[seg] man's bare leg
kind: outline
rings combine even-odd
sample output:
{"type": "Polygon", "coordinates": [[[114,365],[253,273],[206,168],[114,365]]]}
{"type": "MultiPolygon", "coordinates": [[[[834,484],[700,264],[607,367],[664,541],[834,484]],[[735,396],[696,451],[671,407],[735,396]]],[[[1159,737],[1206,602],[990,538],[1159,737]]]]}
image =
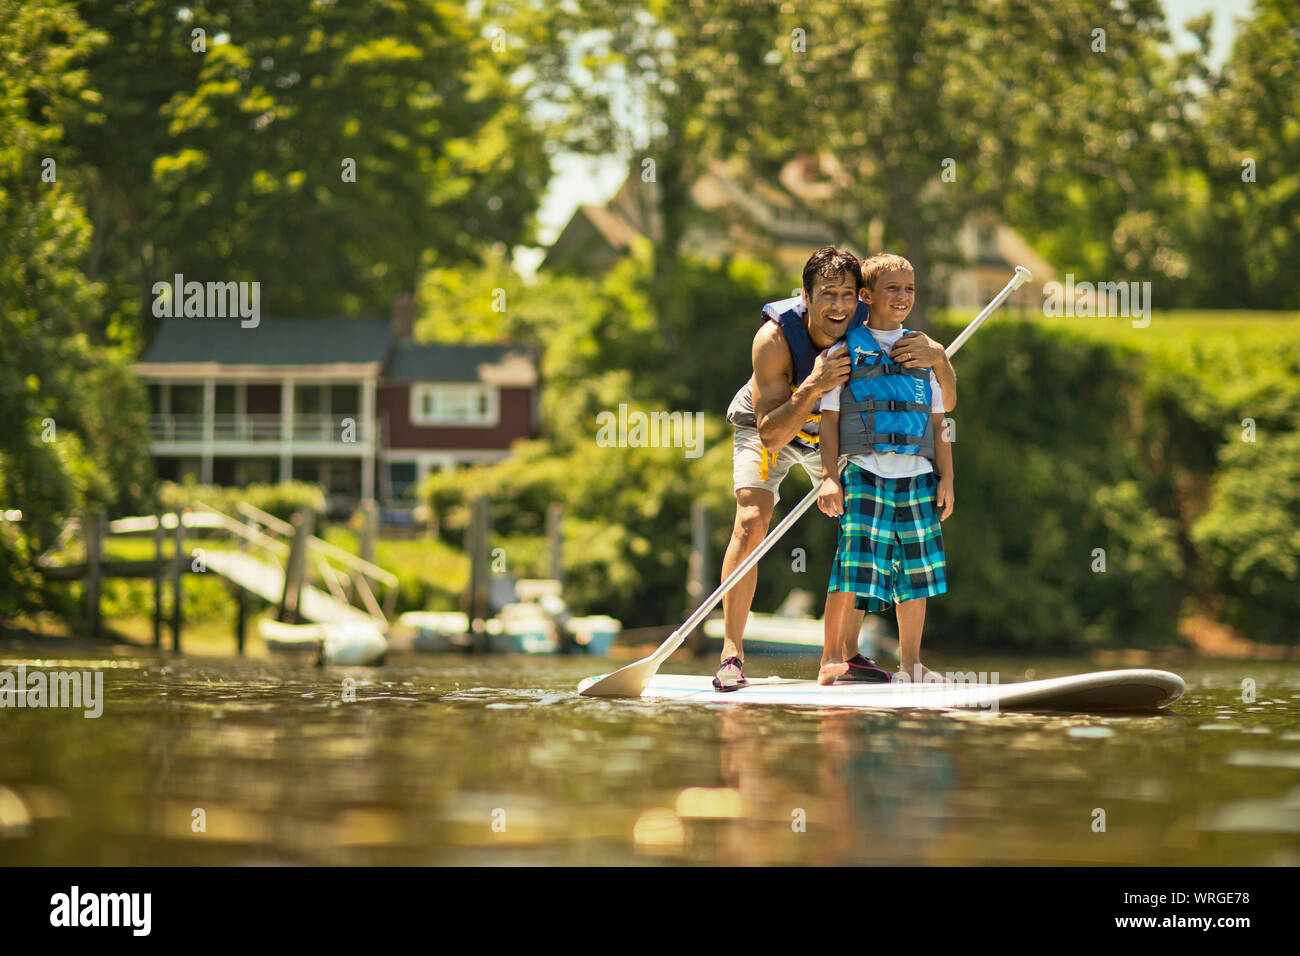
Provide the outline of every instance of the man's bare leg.
{"type": "Polygon", "coordinates": [[[822,685],[831,684],[850,669],[843,653],[845,649],[844,635],[847,620],[857,617],[854,605],[856,596],[853,592],[831,591],[827,595],[824,617],[824,647],[817,682],[822,685]]]}
{"type": "MultiPolygon", "coordinates": [[[[766,535],[775,504],[775,494],[762,488],[742,488],[735,492],[737,503],[735,520],[722,565],[722,580],[726,579],[744,559],[761,544],[766,535]]],[[[736,657],[743,660],[743,635],[756,589],[757,568],[753,568],[723,597],[724,641],[721,660],[736,657]]]]}

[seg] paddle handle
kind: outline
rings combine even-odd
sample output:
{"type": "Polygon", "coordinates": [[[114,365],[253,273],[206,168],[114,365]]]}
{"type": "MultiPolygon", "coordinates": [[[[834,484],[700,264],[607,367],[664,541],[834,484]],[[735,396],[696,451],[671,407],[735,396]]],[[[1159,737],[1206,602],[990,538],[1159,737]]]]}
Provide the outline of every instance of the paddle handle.
{"type": "Polygon", "coordinates": [[[1017,266],[1013,277],[998,294],[977,316],[950,345],[945,351],[946,355],[950,357],[955,354],[985,321],[1012,293],[1027,281],[1032,280],[1032,275],[1028,269],[1022,266],[1017,266]]]}
{"type": "Polygon", "coordinates": [[[700,624],[722,599],[758,562],[816,501],[820,488],[817,482],[807,494],[767,535],[762,543],[735,568],[720,585],[665,642],[654,656],[661,659],[670,656],[692,631],[700,624]]]}

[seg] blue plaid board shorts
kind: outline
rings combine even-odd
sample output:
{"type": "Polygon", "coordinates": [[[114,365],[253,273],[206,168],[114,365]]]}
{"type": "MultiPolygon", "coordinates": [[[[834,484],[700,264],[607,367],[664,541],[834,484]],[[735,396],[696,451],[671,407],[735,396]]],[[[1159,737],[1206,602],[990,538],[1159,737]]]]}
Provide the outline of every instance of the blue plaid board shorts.
{"type": "Polygon", "coordinates": [[[887,609],[893,605],[946,592],[945,556],[939,518],[935,503],[939,477],[932,473],[909,478],[883,478],[849,461],[842,475],[846,512],[841,516],[837,550],[827,591],[847,591],[857,593],[856,607],[873,612],[887,609]]]}

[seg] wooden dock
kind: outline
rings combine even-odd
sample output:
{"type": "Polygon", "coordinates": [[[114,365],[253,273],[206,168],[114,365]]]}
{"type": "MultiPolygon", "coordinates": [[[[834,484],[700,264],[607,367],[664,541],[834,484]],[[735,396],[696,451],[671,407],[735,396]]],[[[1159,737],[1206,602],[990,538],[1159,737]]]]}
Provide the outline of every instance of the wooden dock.
{"type": "Polygon", "coordinates": [[[277,607],[276,620],[337,625],[363,622],[386,630],[397,598],[396,576],[312,535],[312,513],[302,510],[288,523],[245,503],[238,507],[243,520],[206,507],[175,513],[124,518],[108,523],[102,514],[89,514],[65,527],[56,547],[63,548],[78,532],[84,540],[86,557],[83,563],[57,565],[42,559],[40,569],[48,580],[84,581],[87,619],[94,637],[102,634],[100,602],[104,578],[141,578],[154,580],[154,646],[161,648],[164,622],[170,623],[173,650],[179,651],[183,617],[183,575],[201,573],[214,574],[229,584],[238,602],[236,641],[239,652],[243,653],[250,597],[277,607]],[[102,549],[108,536],[146,536],[154,537],[154,558],[132,561],[105,560],[102,549]],[[211,534],[214,539],[188,554],[184,550],[185,532],[211,534]],[[170,583],[171,615],[164,614],[164,597],[170,583]]]}

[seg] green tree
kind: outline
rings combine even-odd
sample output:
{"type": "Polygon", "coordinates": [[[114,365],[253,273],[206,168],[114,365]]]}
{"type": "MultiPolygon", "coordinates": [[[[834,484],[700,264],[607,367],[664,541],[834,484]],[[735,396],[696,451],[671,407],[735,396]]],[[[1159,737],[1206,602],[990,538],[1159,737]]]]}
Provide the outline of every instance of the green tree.
{"type": "Polygon", "coordinates": [[[531,218],[549,171],[540,125],[529,116],[515,77],[524,55],[518,39],[495,32],[477,4],[395,0],[359,5],[290,0],[272,4],[193,4],[179,8],[148,0],[85,5],[85,17],[114,37],[90,63],[90,81],[104,96],[99,109],[76,128],[73,139],[91,185],[97,249],[115,247],[121,254],[99,267],[132,279],[139,307],[151,303],[150,286],[178,272],[203,280],[261,280],[264,312],[385,312],[394,293],[413,288],[417,274],[431,263],[470,262],[476,249],[498,242],[508,247],[531,239],[531,218]]]}
{"type": "Polygon", "coordinates": [[[1240,21],[1235,42],[1220,79],[1204,96],[1205,145],[1203,165],[1212,181],[1217,202],[1212,224],[1215,228],[1205,238],[1199,263],[1213,280],[1205,304],[1221,307],[1300,309],[1300,183],[1300,75],[1300,37],[1294,4],[1283,0],[1256,0],[1252,19],[1240,21]]]}
{"type": "Polygon", "coordinates": [[[100,37],[86,27],[69,2],[0,0],[0,422],[0,510],[20,510],[21,522],[0,521],[0,617],[40,606],[34,559],[52,543],[65,518],[86,504],[117,510],[135,507],[149,496],[151,478],[142,389],[129,374],[123,351],[97,343],[98,287],[80,271],[90,244],[90,226],[78,195],[66,179],[68,153],[61,138],[66,118],[93,101],[81,64],[100,37]]]}
{"type": "Polygon", "coordinates": [[[712,161],[747,151],[737,133],[753,124],[754,91],[768,78],[759,61],[772,40],[777,4],[766,2],[675,3],[664,0],[589,0],[577,5],[553,5],[538,19],[534,4],[504,3],[518,17],[532,21],[537,38],[529,59],[534,93],[565,118],[560,125],[561,147],[627,158],[642,218],[654,235],[648,288],[657,330],[669,346],[685,350],[694,346],[682,333],[693,317],[684,241],[700,214],[691,197],[691,186],[712,161]]]}
{"type": "MultiPolygon", "coordinates": [[[[571,422],[576,395],[584,394],[584,382],[617,370],[623,394],[609,393],[613,402],[636,401],[722,416],[734,393],[752,373],[748,345],[758,325],[762,303],[789,295],[771,266],[741,257],[719,262],[683,256],[675,269],[684,310],[668,321],[659,321],[653,310],[654,270],[648,256],[632,255],[597,279],[546,273],[525,284],[502,257],[487,252],[481,269],[448,268],[431,270],[421,279],[416,334],[421,339],[461,342],[511,341],[540,348],[547,423],[571,422]]],[[[553,432],[558,439],[569,434],[567,426],[553,432]]],[[[582,410],[593,416],[599,407],[582,410]]]]}

